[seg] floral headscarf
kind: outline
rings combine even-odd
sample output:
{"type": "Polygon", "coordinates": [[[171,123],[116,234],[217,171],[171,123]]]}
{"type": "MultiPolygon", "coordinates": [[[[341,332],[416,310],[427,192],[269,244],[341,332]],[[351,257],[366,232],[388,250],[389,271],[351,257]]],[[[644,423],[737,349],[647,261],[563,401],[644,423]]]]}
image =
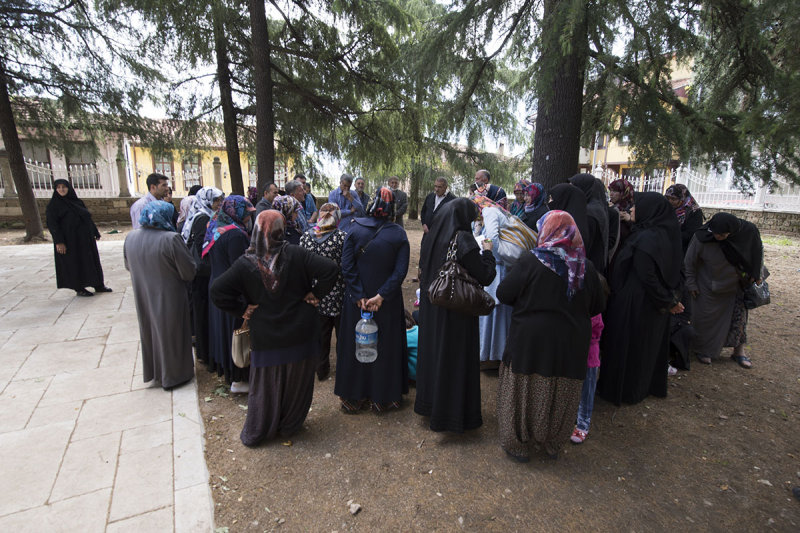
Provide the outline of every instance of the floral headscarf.
{"type": "Polygon", "coordinates": [[[675,209],[675,213],[682,226],[687,216],[700,208],[686,186],[682,184],[675,184],[666,189],[665,196],[669,198],[673,198],[681,200],[681,205],[675,209]]]}
{"type": "Polygon", "coordinates": [[[194,198],[194,201],[190,207],[185,223],[182,229],[182,236],[185,242],[189,240],[193,223],[197,217],[204,214],[211,218],[215,214],[212,208],[214,200],[223,196],[225,192],[214,187],[202,187],[195,195],[189,198],[194,198]]]}
{"type": "Polygon", "coordinates": [[[505,208],[498,203],[493,201],[483,194],[476,193],[470,196],[470,200],[478,206],[479,212],[480,217],[484,208],[494,207],[499,209],[505,213],[508,214],[505,208]]]}
{"type": "Polygon", "coordinates": [[[139,221],[140,226],[156,229],[177,232],[177,230],[172,221],[175,210],[174,205],[168,202],[160,200],[155,200],[146,204],[140,214],[139,221]]]}
{"type": "Polygon", "coordinates": [[[254,205],[259,201],[258,190],[256,187],[248,187],[247,193],[247,197],[250,202],[254,205]]]}
{"type": "Polygon", "coordinates": [[[202,251],[202,257],[205,257],[221,235],[230,230],[237,229],[247,234],[245,227],[245,221],[256,209],[249,200],[240,195],[231,195],[224,200],[220,208],[212,217],[208,224],[202,251]]]}
{"type": "Polygon", "coordinates": [[[261,211],[255,222],[249,248],[246,251],[244,256],[258,267],[265,287],[270,293],[274,293],[278,288],[280,279],[280,260],[281,253],[287,243],[284,239],[285,218],[281,213],[273,209],[261,211]]]}
{"type": "Polygon", "coordinates": [[[303,211],[303,205],[295,198],[288,195],[281,195],[283,196],[278,196],[273,200],[272,209],[279,211],[284,216],[286,229],[292,229],[298,233],[303,232],[297,220],[293,215],[296,212],[303,211]]]}
{"type": "Polygon", "coordinates": [[[315,239],[319,242],[322,242],[335,232],[341,219],[341,210],[337,204],[333,203],[325,203],[320,207],[317,222],[313,229],[315,239]]]}
{"type": "Polygon", "coordinates": [[[608,191],[614,191],[620,193],[620,197],[618,201],[613,204],[620,212],[624,211],[628,212],[634,205],[634,188],[632,184],[625,179],[617,179],[608,184],[608,191]]]}
{"type": "MultiPolygon", "coordinates": [[[[523,215],[526,201],[520,202],[515,199],[510,206],[509,210],[512,215],[519,216],[523,215]]],[[[527,188],[530,183],[526,180],[523,179],[516,183],[514,187],[514,194],[521,192],[527,192],[527,188]]]]}
{"type": "Polygon", "coordinates": [[[544,204],[546,200],[546,198],[543,185],[539,183],[531,183],[526,186],[527,200],[523,210],[527,213],[532,212],[544,204]]]}
{"type": "Polygon", "coordinates": [[[538,245],[532,252],[541,263],[560,276],[567,284],[567,296],[570,301],[578,289],[582,289],[584,282],[586,254],[582,238],[572,216],[565,211],[556,210],[548,212],[537,221],[538,235],[538,245]]]}
{"type": "Polygon", "coordinates": [[[377,190],[369,207],[367,210],[367,214],[375,218],[394,218],[395,208],[395,201],[394,194],[390,188],[386,187],[382,187],[377,190]]]}

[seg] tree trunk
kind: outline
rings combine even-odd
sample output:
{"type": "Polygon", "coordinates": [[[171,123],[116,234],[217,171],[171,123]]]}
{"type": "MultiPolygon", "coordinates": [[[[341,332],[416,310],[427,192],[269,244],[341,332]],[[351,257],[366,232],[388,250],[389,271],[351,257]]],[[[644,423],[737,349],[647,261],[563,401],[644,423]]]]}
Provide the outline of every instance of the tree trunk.
{"type": "Polygon", "coordinates": [[[409,205],[408,210],[408,219],[417,219],[419,215],[419,209],[420,187],[421,177],[416,165],[412,164],[410,175],[410,180],[408,198],[409,205]]]}
{"type": "Polygon", "coordinates": [[[217,79],[220,93],[227,157],[233,194],[245,195],[238,141],[237,117],[233,102],[227,48],[222,10],[218,2],[214,2],[212,13],[217,68],[217,79]]]}
{"type": "Polygon", "coordinates": [[[271,78],[271,69],[269,33],[266,18],[264,0],[249,0],[249,7],[251,23],[251,42],[256,102],[256,152],[258,172],[258,188],[260,196],[268,185],[274,182],[275,158],[274,138],[273,85],[271,78]]]}
{"type": "Polygon", "coordinates": [[[8,84],[4,66],[0,61],[0,131],[7,152],[13,180],[18,194],[18,198],[26,231],[24,241],[29,241],[35,238],[44,239],[43,228],[37,204],[26,168],[8,91],[8,84]]]}
{"type": "Polygon", "coordinates": [[[565,181],[577,172],[579,158],[584,78],[588,57],[588,45],[586,11],[585,4],[579,17],[567,16],[567,11],[572,3],[566,0],[545,0],[543,21],[542,52],[539,68],[539,84],[537,88],[538,106],[535,126],[531,181],[542,183],[546,189],[565,181]],[[569,32],[573,34],[567,54],[560,39],[569,32]]]}

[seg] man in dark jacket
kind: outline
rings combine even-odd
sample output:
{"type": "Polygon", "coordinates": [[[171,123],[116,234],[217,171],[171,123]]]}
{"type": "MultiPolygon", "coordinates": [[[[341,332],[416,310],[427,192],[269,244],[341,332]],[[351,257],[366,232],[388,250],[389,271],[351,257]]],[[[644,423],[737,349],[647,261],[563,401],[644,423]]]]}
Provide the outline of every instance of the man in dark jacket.
{"type": "Polygon", "coordinates": [[[435,214],[441,206],[455,198],[453,194],[447,191],[448,187],[447,179],[440,177],[435,179],[434,188],[434,192],[429,193],[425,199],[421,210],[420,217],[424,233],[428,233],[431,224],[435,214]]]}
{"type": "Polygon", "coordinates": [[[262,199],[257,202],[256,206],[256,214],[260,213],[265,210],[272,209],[272,203],[278,193],[278,188],[274,183],[270,183],[267,187],[264,192],[262,199]]]}

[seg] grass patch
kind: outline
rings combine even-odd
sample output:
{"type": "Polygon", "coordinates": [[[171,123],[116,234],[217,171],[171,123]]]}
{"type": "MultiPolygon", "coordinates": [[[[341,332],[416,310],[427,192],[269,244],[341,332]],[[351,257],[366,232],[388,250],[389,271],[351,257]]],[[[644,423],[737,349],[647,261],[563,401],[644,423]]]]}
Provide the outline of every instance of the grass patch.
{"type": "Polygon", "coordinates": [[[762,239],[763,243],[772,245],[781,246],[794,246],[799,245],[797,241],[789,237],[783,236],[763,236],[762,239]]]}

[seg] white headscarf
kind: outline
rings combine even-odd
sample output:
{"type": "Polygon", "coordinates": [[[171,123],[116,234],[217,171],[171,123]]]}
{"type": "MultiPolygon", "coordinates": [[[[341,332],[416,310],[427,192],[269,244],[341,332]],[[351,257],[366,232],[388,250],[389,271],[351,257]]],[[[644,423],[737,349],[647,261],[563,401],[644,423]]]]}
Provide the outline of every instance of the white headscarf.
{"type": "Polygon", "coordinates": [[[204,214],[212,218],[214,212],[212,208],[214,200],[224,196],[224,192],[214,187],[202,187],[196,194],[196,199],[191,206],[182,230],[182,237],[187,244],[191,234],[192,226],[196,217],[204,214]]]}

